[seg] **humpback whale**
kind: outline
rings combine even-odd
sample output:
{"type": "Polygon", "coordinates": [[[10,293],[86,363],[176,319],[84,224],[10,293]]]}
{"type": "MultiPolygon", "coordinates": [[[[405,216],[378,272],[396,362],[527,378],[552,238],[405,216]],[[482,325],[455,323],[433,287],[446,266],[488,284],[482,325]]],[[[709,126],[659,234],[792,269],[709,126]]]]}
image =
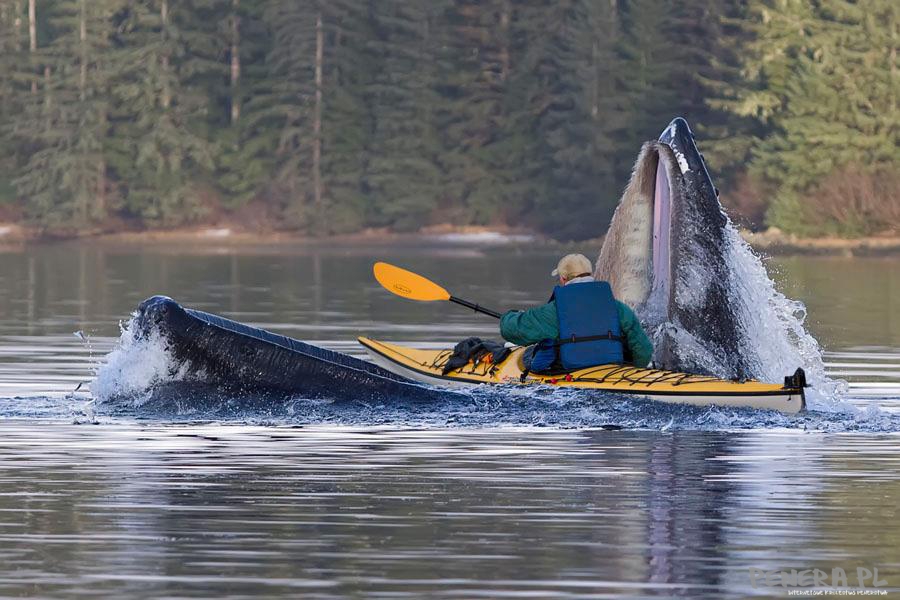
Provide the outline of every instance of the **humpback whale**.
{"type": "Polygon", "coordinates": [[[673,120],[658,139],[643,145],[629,182],[615,212],[596,264],[595,277],[611,282],[615,296],[635,309],[654,341],[656,366],[671,370],[701,373],[727,378],[764,377],[745,313],[746,303],[741,286],[729,264],[737,234],[718,200],[718,194],[687,122],[680,117],[673,120]]]}

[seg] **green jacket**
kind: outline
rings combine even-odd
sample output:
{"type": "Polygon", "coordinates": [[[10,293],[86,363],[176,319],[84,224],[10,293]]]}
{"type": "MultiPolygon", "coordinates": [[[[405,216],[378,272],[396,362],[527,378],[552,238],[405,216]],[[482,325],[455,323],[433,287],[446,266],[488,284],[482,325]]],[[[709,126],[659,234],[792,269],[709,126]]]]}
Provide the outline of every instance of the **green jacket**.
{"type": "MultiPolygon", "coordinates": [[[[502,316],[500,324],[500,333],[505,340],[521,346],[534,344],[544,339],[557,339],[559,334],[559,328],[555,302],[552,301],[544,305],[523,311],[508,311],[502,316]]],[[[616,301],[620,324],[635,366],[644,367],[648,365],[652,357],[653,347],[635,314],[626,304],[616,301]]]]}

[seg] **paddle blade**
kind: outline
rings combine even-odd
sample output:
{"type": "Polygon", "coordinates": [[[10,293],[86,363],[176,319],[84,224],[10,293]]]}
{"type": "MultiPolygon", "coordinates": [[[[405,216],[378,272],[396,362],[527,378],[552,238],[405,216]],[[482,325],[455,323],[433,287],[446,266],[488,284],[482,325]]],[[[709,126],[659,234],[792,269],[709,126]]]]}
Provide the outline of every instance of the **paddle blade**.
{"type": "Polygon", "coordinates": [[[450,294],[443,288],[431,281],[417,274],[384,262],[377,262],[372,269],[376,279],[384,288],[395,294],[412,300],[423,301],[446,301],[450,299],[450,294]]]}

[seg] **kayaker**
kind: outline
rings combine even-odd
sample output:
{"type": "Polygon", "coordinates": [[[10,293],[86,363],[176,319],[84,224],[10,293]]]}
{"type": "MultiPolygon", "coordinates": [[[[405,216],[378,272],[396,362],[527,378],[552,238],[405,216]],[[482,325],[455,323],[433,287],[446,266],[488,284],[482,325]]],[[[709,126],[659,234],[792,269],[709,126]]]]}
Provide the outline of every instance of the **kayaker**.
{"type": "Polygon", "coordinates": [[[505,340],[521,346],[533,345],[525,354],[526,367],[535,372],[551,370],[572,370],[601,364],[618,363],[631,363],[639,367],[647,367],[652,357],[652,345],[632,309],[614,298],[609,283],[595,280],[592,275],[593,267],[591,261],[583,254],[568,254],[561,259],[551,275],[558,278],[559,282],[548,304],[522,311],[509,311],[502,316],[499,331],[505,340]]]}

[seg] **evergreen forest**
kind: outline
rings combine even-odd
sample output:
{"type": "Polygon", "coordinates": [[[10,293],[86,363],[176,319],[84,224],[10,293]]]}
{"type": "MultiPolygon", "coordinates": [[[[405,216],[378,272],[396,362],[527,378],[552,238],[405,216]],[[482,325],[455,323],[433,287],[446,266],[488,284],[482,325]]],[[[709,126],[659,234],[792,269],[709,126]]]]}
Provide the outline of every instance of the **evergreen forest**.
{"type": "Polygon", "coordinates": [[[170,227],[224,218],[320,236],[375,228],[408,231],[439,223],[528,227],[565,240],[602,235],[643,141],[655,138],[675,115],[688,118],[732,216],[751,228],[775,227],[799,235],[864,236],[895,230],[900,221],[899,2],[893,0],[61,0],[0,0],[0,215],[52,231],[170,227]]]}

